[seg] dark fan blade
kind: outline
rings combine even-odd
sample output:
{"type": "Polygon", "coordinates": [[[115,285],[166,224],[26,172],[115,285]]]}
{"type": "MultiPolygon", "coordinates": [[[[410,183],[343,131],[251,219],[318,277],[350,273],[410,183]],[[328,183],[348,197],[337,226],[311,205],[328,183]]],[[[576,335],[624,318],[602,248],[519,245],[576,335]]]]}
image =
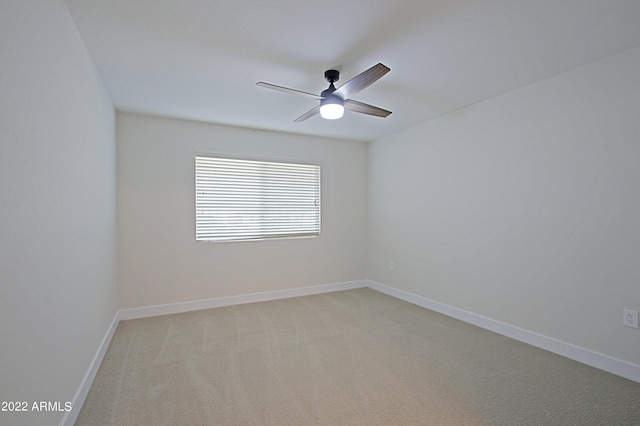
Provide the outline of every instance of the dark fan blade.
{"type": "Polygon", "coordinates": [[[391,114],[391,111],[360,102],[348,99],[344,101],[344,105],[345,109],[356,112],[370,115],[382,117],[386,117],[391,114]]]}
{"type": "Polygon", "coordinates": [[[308,111],[293,121],[296,122],[300,122],[305,120],[319,113],[320,107],[320,105],[319,105],[308,111]]]}
{"type": "Polygon", "coordinates": [[[287,93],[291,93],[308,97],[318,100],[323,99],[321,96],[306,92],[301,91],[280,86],[268,83],[262,82],[257,82],[256,85],[267,88],[287,93]]]}
{"type": "Polygon", "coordinates": [[[372,84],[391,70],[380,62],[378,64],[363,72],[350,80],[338,88],[333,94],[340,96],[343,99],[347,99],[361,91],[372,84]]]}

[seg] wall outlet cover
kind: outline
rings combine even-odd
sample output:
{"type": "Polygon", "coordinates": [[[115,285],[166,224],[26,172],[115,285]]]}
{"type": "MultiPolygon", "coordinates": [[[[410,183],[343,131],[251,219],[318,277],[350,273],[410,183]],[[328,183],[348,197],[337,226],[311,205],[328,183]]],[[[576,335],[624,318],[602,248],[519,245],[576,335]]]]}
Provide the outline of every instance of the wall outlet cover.
{"type": "Polygon", "coordinates": [[[623,325],[627,327],[636,328],[638,328],[638,311],[628,309],[624,309],[623,312],[623,325]]]}

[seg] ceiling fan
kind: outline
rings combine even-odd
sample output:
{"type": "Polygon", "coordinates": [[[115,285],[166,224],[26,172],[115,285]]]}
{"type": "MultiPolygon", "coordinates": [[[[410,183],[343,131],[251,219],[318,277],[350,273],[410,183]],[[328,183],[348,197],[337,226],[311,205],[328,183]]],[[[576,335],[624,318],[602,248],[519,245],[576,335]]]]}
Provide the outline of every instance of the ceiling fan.
{"type": "Polygon", "coordinates": [[[337,90],[333,83],[339,80],[339,71],[335,70],[327,70],[324,75],[326,80],[330,83],[329,87],[318,95],[263,82],[255,83],[259,86],[288,93],[300,95],[312,98],[320,101],[320,104],[303,114],[293,121],[298,122],[303,121],[319,113],[324,119],[338,119],[342,117],[345,109],[356,112],[379,117],[386,117],[391,114],[391,111],[350,99],[349,98],[363,90],[375,82],[391,70],[380,62],[350,80],[338,88],[337,90]]]}

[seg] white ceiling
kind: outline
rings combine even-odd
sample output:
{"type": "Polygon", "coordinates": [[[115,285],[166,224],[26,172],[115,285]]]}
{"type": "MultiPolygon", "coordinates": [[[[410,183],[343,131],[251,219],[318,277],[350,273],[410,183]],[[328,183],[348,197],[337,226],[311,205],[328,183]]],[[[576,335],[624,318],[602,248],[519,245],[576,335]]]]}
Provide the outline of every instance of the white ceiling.
{"type": "Polygon", "coordinates": [[[374,140],[435,117],[630,48],[640,46],[640,1],[634,0],[318,0],[64,0],[118,110],[143,113],[254,128],[366,141],[374,140]],[[346,112],[342,120],[328,121],[316,116],[302,123],[292,123],[295,118],[315,106],[317,101],[258,87],[254,83],[263,81],[317,94],[328,86],[323,77],[324,70],[334,68],[342,72],[339,85],[380,61],[392,69],[390,73],[352,99],[394,111],[387,119],[346,112]]]}

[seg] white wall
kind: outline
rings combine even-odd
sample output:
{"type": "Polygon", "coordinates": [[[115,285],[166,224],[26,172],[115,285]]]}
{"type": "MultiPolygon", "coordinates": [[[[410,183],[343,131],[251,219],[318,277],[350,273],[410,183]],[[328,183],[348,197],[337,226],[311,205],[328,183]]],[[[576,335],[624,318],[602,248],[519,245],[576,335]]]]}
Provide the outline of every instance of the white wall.
{"type": "Polygon", "coordinates": [[[118,217],[120,308],[130,308],[351,281],[365,278],[366,145],[362,143],[252,130],[124,113],[117,113],[118,217]],[[319,238],[244,242],[204,243],[195,241],[194,218],[194,156],[196,152],[219,153],[279,160],[289,160],[320,164],[322,172],[322,232],[319,238]]]}
{"type": "MultiPolygon", "coordinates": [[[[60,1],[22,0],[3,0],[0,4],[0,357],[0,401],[28,401],[30,411],[33,401],[71,402],[117,310],[117,298],[114,283],[117,278],[115,192],[115,119],[113,107],[66,9],[60,1]]],[[[60,412],[0,413],[0,424],[57,424],[64,415],[60,412]]]]}
{"type": "Polygon", "coordinates": [[[368,240],[367,274],[370,279],[427,298],[632,363],[640,365],[640,331],[622,327],[622,308],[640,309],[640,67],[640,49],[634,49],[520,89],[372,143],[369,147],[368,240]],[[397,270],[389,271],[388,262],[394,260],[397,270]]]}

